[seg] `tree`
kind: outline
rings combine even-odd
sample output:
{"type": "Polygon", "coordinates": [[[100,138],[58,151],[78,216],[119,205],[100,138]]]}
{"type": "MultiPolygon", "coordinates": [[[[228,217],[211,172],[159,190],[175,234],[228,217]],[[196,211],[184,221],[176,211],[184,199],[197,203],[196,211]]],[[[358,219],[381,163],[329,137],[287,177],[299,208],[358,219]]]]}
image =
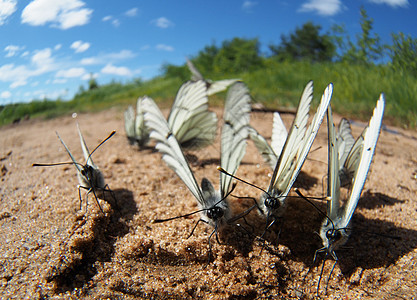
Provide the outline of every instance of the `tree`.
{"type": "Polygon", "coordinates": [[[334,57],[336,48],[330,36],[327,34],[320,35],[321,25],[315,25],[311,22],[306,22],[301,28],[297,27],[294,33],[287,35],[281,35],[281,44],[277,46],[275,45],[270,45],[269,47],[274,56],[281,60],[308,60],[313,62],[330,61],[334,57]]]}
{"type": "Polygon", "coordinates": [[[347,50],[342,56],[342,60],[350,63],[363,64],[371,64],[377,61],[383,57],[383,51],[384,47],[380,43],[380,39],[377,33],[372,35],[371,32],[373,28],[373,19],[368,17],[366,10],[361,6],[360,13],[361,17],[360,19],[361,33],[356,36],[356,45],[348,39],[348,45],[347,50]]]}
{"type": "Polygon", "coordinates": [[[416,76],[417,76],[417,39],[413,38],[410,36],[406,36],[401,32],[398,34],[392,34],[393,45],[388,47],[390,56],[392,61],[392,66],[396,69],[409,72],[416,76]]]}
{"type": "Polygon", "coordinates": [[[235,38],[231,40],[227,40],[222,43],[222,47],[218,51],[214,59],[213,66],[214,64],[214,71],[220,73],[235,73],[249,71],[260,67],[262,63],[262,59],[259,55],[259,43],[258,39],[251,39],[235,38]]]}
{"type": "Polygon", "coordinates": [[[92,90],[98,88],[98,84],[93,74],[94,73],[90,73],[90,78],[88,84],[88,90],[92,90]]]}
{"type": "Polygon", "coordinates": [[[215,58],[219,51],[219,49],[215,44],[213,41],[212,44],[208,46],[205,46],[203,50],[199,51],[198,55],[194,58],[193,57],[193,62],[201,73],[204,74],[212,73],[214,70],[214,62],[215,58]]]}

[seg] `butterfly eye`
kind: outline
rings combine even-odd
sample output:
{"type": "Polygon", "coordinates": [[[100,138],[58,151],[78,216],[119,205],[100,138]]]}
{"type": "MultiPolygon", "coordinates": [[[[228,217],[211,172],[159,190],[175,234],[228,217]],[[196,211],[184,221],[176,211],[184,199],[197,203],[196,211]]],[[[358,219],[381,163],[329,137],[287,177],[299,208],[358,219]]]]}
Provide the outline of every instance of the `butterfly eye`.
{"type": "Polygon", "coordinates": [[[216,206],[207,210],[207,214],[208,218],[215,220],[219,219],[220,218],[224,215],[224,212],[222,208],[216,206]]]}
{"type": "Polygon", "coordinates": [[[265,202],[265,206],[271,209],[277,209],[280,205],[280,203],[278,199],[273,197],[268,197],[267,199],[266,197],[264,204],[265,202]]]}
{"type": "Polygon", "coordinates": [[[326,238],[329,239],[333,238],[333,234],[334,230],[333,229],[329,229],[326,233],[326,238]]]}

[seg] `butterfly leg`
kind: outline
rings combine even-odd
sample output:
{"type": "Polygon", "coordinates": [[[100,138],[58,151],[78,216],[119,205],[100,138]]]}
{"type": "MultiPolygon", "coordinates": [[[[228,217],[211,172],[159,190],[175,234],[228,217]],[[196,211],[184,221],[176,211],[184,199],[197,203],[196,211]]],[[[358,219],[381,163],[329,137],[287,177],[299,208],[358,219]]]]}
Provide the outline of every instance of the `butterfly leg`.
{"type": "Polygon", "coordinates": [[[80,203],[80,208],[79,210],[83,209],[82,208],[82,199],[81,192],[81,188],[85,188],[80,185],[77,186],[78,190],[79,197],[80,203]]]}
{"type": "Polygon", "coordinates": [[[105,192],[108,191],[113,199],[115,204],[116,209],[120,210],[119,209],[118,204],[117,205],[117,200],[114,192],[110,188],[108,184],[105,184],[104,188],[103,189],[103,195],[105,195],[105,192]]]}
{"type": "Polygon", "coordinates": [[[195,230],[199,223],[199,222],[203,222],[207,224],[208,224],[208,222],[202,219],[199,219],[196,223],[192,230],[190,234],[187,238],[187,239],[190,238],[193,234],[195,230]]]}
{"type": "Polygon", "coordinates": [[[101,212],[104,214],[104,211],[102,209],[98,200],[98,197],[97,196],[94,188],[90,188],[90,189],[87,194],[87,195],[91,192],[92,192],[94,196],[98,206],[101,212]]]}
{"type": "Polygon", "coordinates": [[[326,285],[325,292],[327,295],[328,286],[331,276],[335,267],[337,263],[338,259],[335,252],[333,251],[330,253],[333,258],[335,261],[330,272],[326,285]]]}
{"type": "Polygon", "coordinates": [[[218,238],[218,235],[217,224],[216,224],[214,229],[210,235],[208,239],[209,249],[209,258],[206,266],[207,268],[207,265],[211,262],[212,256],[212,250],[211,239],[213,235],[214,234],[215,234],[217,242],[220,244],[220,242],[218,238]]]}
{"type": "Polygon", "coordinates": [[[323,261],[322,267],[320,272],[319,279],[317,284],[317,288],[316,293],[317,293],[317,297],[319,297],[319,293],[320,285],[324,270],[325,263],[326,261],[326,257],[323,261]]]}

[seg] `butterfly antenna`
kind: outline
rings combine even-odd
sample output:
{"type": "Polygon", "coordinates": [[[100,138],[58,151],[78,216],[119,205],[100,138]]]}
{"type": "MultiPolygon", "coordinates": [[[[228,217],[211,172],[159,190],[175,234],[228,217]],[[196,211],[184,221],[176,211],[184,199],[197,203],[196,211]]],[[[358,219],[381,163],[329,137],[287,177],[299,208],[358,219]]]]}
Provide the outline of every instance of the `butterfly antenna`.
{"type": "MultiPolygon", "coordinates": [[[[233,191],[236,186],[236,184],[235,182],[232,186],[231,190],[221,199],[215,203],[212,207],[208,208],[201,209],[187,214],[173,217],[165,219],[157,219],[153,220],[153,223],[160,223],[177,219],[182,218],[184,218],[195,214],[201,212],[208,210],[212,208],[221,202],[229,196],[233,191]]],[[[190,237],[192,235],[191,233],[190,237]]]]}
{"type": "Polygon", "coordinates": [[[271,197],[268,192],[267,192],[261,188],[251,183],[244,180],[229,173],[221,167],[219,166],[218,165],[217,170],[235,179],[251,186],[256,188],[256,189],[260,190],[265,193],[269,196],[271,197]]]}
{"type": "Polygon", "coordinates": [[[116,132],[114,129],[109,135],[108,137],[103,140],[103,141],[99,143],[89,155],[87,159],[86,164],[87,164],[90,159],[90,158],[95,151],[104,143],[113,136],[116,132]]]}
{"type": "Polygon", "coordinates": [[[153,223],[160,223],[173,220],[181,218],[185,218],[187,217],[203,211],[207,209],[202,209],[200,210],[199,210],[183,215],[178,216],[165,219],[157,219],[153,220],[153,223]]]}
{"type": "Polygon", "coordinates": [[[60,163],[44,163],[46,164],[40,163],[33,163],[32,166],[34,167],[43,166],[41,167],[50,166],[67,165],[73,165],[75,164],[80,166],[83,167],[83,165],[79,163],[75,162],[64,162],[60,163]]]}
{"type": "Polygon", "coordinates": [[[332,225],[334,231],[335,226],[333,222],[330,217],[321,210],[310,200],[301,193],[298,188],[294,188],[295,192],[302,198],[312,205],[319,213],[330,221],[332,225]]]}

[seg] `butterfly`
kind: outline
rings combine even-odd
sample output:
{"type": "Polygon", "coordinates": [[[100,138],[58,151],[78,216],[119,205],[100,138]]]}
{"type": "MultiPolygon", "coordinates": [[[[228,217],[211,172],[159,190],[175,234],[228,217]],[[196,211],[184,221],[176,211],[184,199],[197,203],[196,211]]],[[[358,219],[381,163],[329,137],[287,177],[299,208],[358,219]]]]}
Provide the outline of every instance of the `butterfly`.
{"type": "MultiPolygon", "coordinates": [[[[335,260],[332,270],[332,272],[338,259],[335,252],[338,248],[346,243],[351,232],[350,225],[351,219],[361,194],[372,160],[379,135],[384,111],[385,102],[383,93],[381,94],[374,110],[368,126],[363,131],[361,135],[354,143],[350,150],[346,150],[344,135],[345,125],[341,126],[336,136],[331,107],[329,106],[327,114],[328,126],[328,134],[329,160],[328,169],[327,214],[323,222],[319,233],[322,240],[323,247],[317,250],[314,256],[314,262],[318,253],[325,252],[335,260]],[[344,206],[340,207],[340,189],[343,181],[353,184],[349,196],[344,206]],[[340,168],[339,163],[344,162],[344,167],[340,168]],[[346,160],[342,159],[346,156],[346,160]]],[[[320,284],[319,279],[318,288],[320,284]]]]}
{"type": "MultiPolygon", "coordinates": [[[[201,213],[201,218],[194,227],[192,233],[200,221],[207,223],[214,228],[209,237],[209,253],[211,253],[211,245],[210,240],[214,233],[218,242],[218,237],[217,232],[230,218],[230,212],[228,203],[226,198],[230,194],[234,187],[231,183],[233,179],[220,173],[220,191],[216,192],[211,182],[207,179],[203,177],[200,188],[181,149],[180,145],[164,117],[154,101],[150,98],[146,98],[143,103],[145,111],[145,121],[147,125],[151,130],[151,138],[157,139],[156,149],[163,154],[162,158],[165,162],[181,179],[196,199],[200,208],[197,212],[201,213]]],[[[225,103],[224,122],[222,130],[221,143],[221,165],[234,175],[246,151],[246,140],[248,136],[248,127],[251,107],[250,104],[251,99],[249,95],[249,91],[243,83],[238,82],[231,87],[228,92],[225,103]]],[[[175,219],[180,217],[176,217],[163,220],[155,220],[156,223],[175,219]]],[[[196,212],[185,215],[188,216],[196,212]]]]}
{"type": "Polygon", "coordinates": [[[192,62],[187,58],[186,57],[186,62],[189,69],[192,75],[191,77],[191,81],[197,81],[201,80],[205,81],[207,88],[207,95],[212,95],[222,91],[226,90],[229,86],[238,81],[241,81],[238,79],[229,79],[217,81],[213,81],[208,79],[204,79],[202,75],[192,62]]]}
{"type": "Polygon", "coordinates": [[[276,164],[268,189],[261,195],[259,203],[260,208],[266,216],[266,229],[270,227],[275,222],[276,218],[282,216],[286,205],[286,198],[297,177],[306,158],[319,129],[325,113],[330,102],[333,90],[333,85],[329,84],[324,91],[319,105],[317,111],[308,127],[307,126],[310,106],[313,96],[313,83],[311,80],[306,86],[301,97],[297,112],[289,133],[276,164]]]}
{"type": "Polygon", "coordinates": [[[136,110],[136,114],[133,107],[129,106],[124,113],[125,127],[126,134],[130,144],[138,144],[141,149],[146,146],[149,141],[149,132],[144,122],[142,104],[143,97],[139,97],[137,101],[136,110]]]}
{"type": "Polygon", "coordinates": [[[112,131],[109,136],[99,143],[94,150],[90,153],[87,146],[80,129],[80,128],[77,122],[77,127],[80,139],[82,151],[85,159],[85,164],[78,163],[65,143],[56,131],[57,136],[63,145],[65,149],[70,157],[72,162],[64,163],[40,164],[36,163],[32,166],[52,166],[68,164],[73,164],[77,170],[77,174],[79,182],[78,188],[80,203],[80,210],[82,205],[81,188],[87,190],[86,199],[86,208],[88,204],[88,195],[92,192],[98,205],[101,211],[103,212],[98,200],[96,192],[99,191],[110,191],[114,199],[115,198],[112,192],[109,188],[108,184],[105,184],[104,176],[97,166],[94,163],[91,156],[100,146],[114,135],[117,131],[112,131]]]}
{"type": "Polygon", "coordinates": [[[271,145],[269,145],[265,138],[261,135],[252,127],[249,128],[250,131],[249,136],[264,159],[266,163],[270,165],[272,169],[274,169],[283,148],[288,135],[284,124],[278,112],[275,112],[273,116],[273,126],[271,138],[271,145]]]}

